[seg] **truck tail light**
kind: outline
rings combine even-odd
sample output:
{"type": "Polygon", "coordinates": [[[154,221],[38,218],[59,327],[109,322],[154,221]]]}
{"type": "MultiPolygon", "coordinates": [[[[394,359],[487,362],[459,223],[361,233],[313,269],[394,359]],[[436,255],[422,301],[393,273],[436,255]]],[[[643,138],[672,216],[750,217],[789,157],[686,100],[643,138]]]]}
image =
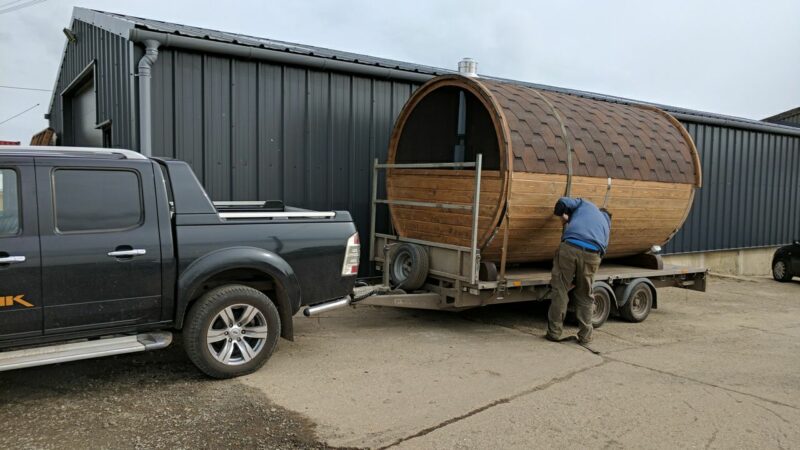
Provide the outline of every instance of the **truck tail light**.
{"type": "Polygon", "coordinates": [[[345,276],[355,275],[358,273],[360,258],[360,242],[359,235],[357,232],[348,238],[343,266],[342,275],[345,276]]]}

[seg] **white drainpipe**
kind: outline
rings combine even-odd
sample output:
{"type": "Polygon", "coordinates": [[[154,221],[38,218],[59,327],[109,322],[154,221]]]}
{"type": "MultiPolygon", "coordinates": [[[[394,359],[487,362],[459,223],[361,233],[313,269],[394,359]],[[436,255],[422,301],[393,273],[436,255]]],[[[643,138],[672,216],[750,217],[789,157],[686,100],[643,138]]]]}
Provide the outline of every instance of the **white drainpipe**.
{"type": "Polygon", "coordinates": [[[151,68],[158,58],[158,48],[160,44],[157,40],[149,39],[142,42],[145,46],[145,53],[138,63],[139,91],[140,142],[140,152],[146,156],[152,156],[152,119],[151,96],[151,68]]]}

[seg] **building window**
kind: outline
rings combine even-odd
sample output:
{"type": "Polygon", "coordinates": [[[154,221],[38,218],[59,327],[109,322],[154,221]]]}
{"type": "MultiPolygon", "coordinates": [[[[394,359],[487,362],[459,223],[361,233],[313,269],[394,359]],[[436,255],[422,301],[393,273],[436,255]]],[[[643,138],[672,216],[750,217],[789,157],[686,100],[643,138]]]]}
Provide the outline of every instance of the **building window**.
{"type": "Polygon", "coordinates": [[[105,148],[112,148],[112,137],[111,124],[112,124],[111,120],[105,120],[96,126],[97,129],[101,130],[102,134],[102,146],[105,148]]]}

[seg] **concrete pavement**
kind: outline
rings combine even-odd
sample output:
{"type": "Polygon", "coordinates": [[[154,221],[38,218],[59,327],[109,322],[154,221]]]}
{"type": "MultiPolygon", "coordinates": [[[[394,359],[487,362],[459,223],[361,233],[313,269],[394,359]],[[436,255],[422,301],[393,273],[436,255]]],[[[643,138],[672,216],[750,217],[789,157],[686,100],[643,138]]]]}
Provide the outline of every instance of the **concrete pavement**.
{"type": "Polygon", "coordinates": [[[707,294],[669,288],[660,290],[659,307],[644,323],[634,324],[613,320],[597,331],[595,347],[603,353],[597,356],[572,343],[554,344],[541,339],[545,326],[545,305],[511,305],[475,310],[460,314],[371,308],[336,311],[318,319],[296,320],[297,342],[283,342],[267,368],[242,380],[282,406],[301,413],[317,424],[318,438],[332,446],[426,448],[637,447],[741,447],[786,448],[800,447],[800,345],[795,338],[800,334],[800,282],[782,284],[766,279],[743,281],[714,278],[707,294]]]}
{"type": "Polygon", "coordinates": [[[281,448],[327,448],[331,446],[420,449],[561,448],[800,448],[800,281],[783,284],[765,278],[746,281],[712,277],[707,294],[669,288],[660,290],[659,308],[641,325],[612,320],[595,333],[596,355],[573,343],[552,343],[543,339],[547,304],[517,304],[453,313],[373,308],[343,309],[315,319],[296,318],[297,341],[281,341],[271,361],[259,372],[236,380],[209,380],[193,367],[180,348],[180,340],[166,350],[55,365],[0,373],[0,420],[7,428],[0,436],[0,448],[281,448]]]}

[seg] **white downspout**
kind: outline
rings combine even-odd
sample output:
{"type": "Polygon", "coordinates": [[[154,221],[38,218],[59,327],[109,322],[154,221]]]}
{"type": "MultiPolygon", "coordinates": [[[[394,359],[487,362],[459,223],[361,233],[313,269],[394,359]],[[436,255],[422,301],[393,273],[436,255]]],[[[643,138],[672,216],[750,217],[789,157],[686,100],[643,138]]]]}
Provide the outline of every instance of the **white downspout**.
{"type": "Polygon", "coordinates": [[[140,152],[146,156],[152,156],[152,119],[151,96],[151,68],[158,58],[158,48],[160,44],[157,40],[148,39],[142,42],[145,46],[145,53],[138,63],[139,91],[140,145],[140,152]]]}

